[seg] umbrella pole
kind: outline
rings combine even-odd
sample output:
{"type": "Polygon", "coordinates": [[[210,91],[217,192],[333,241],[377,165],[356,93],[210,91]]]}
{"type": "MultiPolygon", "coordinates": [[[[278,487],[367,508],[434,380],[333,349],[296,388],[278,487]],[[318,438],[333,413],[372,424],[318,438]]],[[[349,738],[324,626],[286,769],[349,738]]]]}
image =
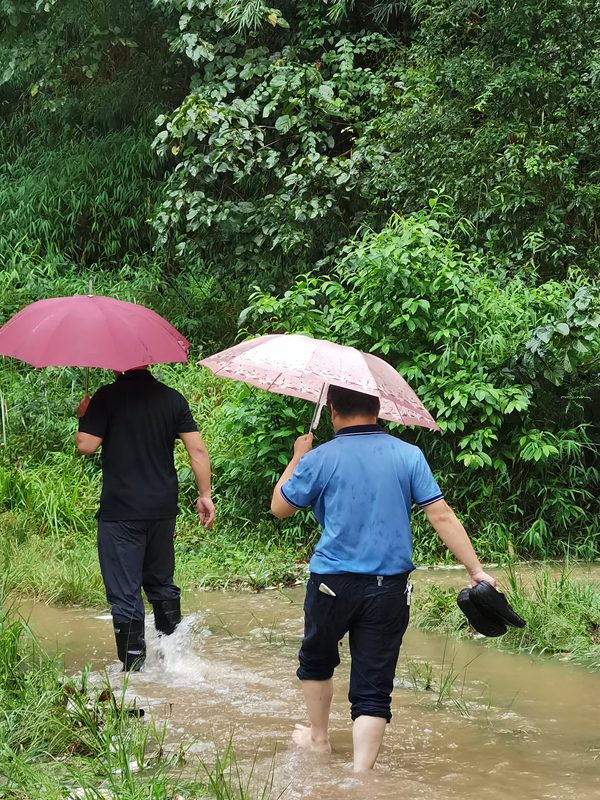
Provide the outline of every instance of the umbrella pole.
{"type": "MultiPolygon", "coordinates": [[[[85,367],[85,376],[84,381],[85,393],[86,397],[89,393],[89,367],[85,367]]],[[[93,281],[90,276],[88,283],[88,296],[93,296],[93,281]]]]}
{"type": "Polygon", "coordinates": [[[325,405],[324,401],[324,397],[328,385],[327,383],[323,383],[317,404],[316,405],[311,424],[308,432],[313,432],[318,427],[323,407],[325,405]]]}

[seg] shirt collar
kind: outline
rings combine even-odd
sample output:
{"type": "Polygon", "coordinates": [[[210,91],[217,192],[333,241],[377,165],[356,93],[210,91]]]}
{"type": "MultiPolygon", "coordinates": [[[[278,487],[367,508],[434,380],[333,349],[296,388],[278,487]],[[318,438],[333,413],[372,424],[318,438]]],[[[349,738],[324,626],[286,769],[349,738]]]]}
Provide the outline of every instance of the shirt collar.
{"type": "Polygon", "coordinates": [[[359,425],[349,426],[339,429],[336,434],[335,438],[342,436],[372,434],[385,434],[385,431],[377,424],[368,424],[366,425],[359,425]]]}
{"type": "Polygon", "coordinates": [[[134,369],[121,373],[117,376],[117,381],[126,380],[139,380],[154,379],[152,374],[150,371],[141,369],[137,370],[134,369]]]}

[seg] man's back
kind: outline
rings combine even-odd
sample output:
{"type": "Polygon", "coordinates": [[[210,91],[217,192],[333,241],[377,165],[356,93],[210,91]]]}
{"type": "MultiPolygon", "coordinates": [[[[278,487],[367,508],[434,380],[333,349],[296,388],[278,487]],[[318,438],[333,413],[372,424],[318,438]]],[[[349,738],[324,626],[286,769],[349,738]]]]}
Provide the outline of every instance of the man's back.
{"type": "Polygon", "coordinates": [[[176,516],[178,488],[173,456],[174,444],[178,434],[197,430],[186,400],[179,393],[159,382],[147,370],[135,370],[119,375],[114,383],[101,387],[94,396],[85,415],[80,421],[80,431],[102,438],[103,487],[100,504],[99,518],[107,520],[133,520],[168,519],[176,516]]]}
{"type": "Polygon", "coordinates": [[[419,448],[391,436],[374,424],[340,429],[334,439],[308,453],[302,458],[291,480],[280,489],[283,497],[293,505],[302,507],[310,505],[324,530],[310,564],[311,571],[324,574],[347,572],[376,575],[392,575],[412,570],[412,539],[410,527],[411,501],[426,505],[442,498],[442,494],[419,448]]]}

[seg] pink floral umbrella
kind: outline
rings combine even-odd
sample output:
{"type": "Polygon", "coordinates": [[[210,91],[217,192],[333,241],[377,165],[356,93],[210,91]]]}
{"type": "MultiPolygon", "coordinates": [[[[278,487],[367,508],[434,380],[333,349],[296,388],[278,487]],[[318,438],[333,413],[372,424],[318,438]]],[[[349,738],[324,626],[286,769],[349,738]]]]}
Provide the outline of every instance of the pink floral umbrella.
{"type": "Polygon", "coordinates": [[[379,397],[381,404],[380,418],[406,425],[415,425],[439,431],[437,424],[407,383],[392,366],[378,357],[352,348],[298,334],[274,335],[255,338],[215,354],[198,362],[218,376],[238,380],[267,391],[301,398],[316,403],[317,408],[311,429],[316,426],[328,384],[339,386],[379,397]]]}

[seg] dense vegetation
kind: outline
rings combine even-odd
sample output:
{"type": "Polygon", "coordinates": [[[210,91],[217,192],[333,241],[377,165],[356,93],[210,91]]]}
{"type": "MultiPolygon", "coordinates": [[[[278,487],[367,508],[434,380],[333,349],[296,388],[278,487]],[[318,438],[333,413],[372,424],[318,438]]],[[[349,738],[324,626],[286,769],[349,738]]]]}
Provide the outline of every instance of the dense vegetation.
{"type": "MultiPolygon", "coordinates": [[[[442,434],[398,431],[424,448],[444,488],[487,559],[505,554],[597,556],[599,303],[598,288],[600,190],[599,7],[593,0],[526,0],[516,5],[494,0],[284,2],[276,9],[255,0],[154,0],[81,4],[71,0],[0,1],[0,320],[39,297],[84,292],[91,276],[95,291],[141,302],[164,314],[195,343],[194,356],[230,345],[238,336],[273,331],[305,331],[380,353],[403,373],[439,421],[442,434]]],[[[15,587],[60,599],[97,601],[101,594],[94,554],[93,512],[98,490],[98,467],[72,455],[73,413],[83,387],[77,370],[36,371],[5,361],[0,366],[0,503],[1,553],[15,587]]],[[[210,536],[199,535],[190,512],[193,481],[181,460],[184,515],[178,545],[182,575],[214,585],[238,578],[255,585],[292,577],[311,544],[315,526],[302,518],[280,527],[267,516],[269,489],[297,434],[311,419],[307,405],[223,384],[192,366],[157,370],[189,396],[212,451],[220,519],[210,536]]],[[[417,517],[417,556],[427,561],[445,557],[435,537],[417,517]]]]}

